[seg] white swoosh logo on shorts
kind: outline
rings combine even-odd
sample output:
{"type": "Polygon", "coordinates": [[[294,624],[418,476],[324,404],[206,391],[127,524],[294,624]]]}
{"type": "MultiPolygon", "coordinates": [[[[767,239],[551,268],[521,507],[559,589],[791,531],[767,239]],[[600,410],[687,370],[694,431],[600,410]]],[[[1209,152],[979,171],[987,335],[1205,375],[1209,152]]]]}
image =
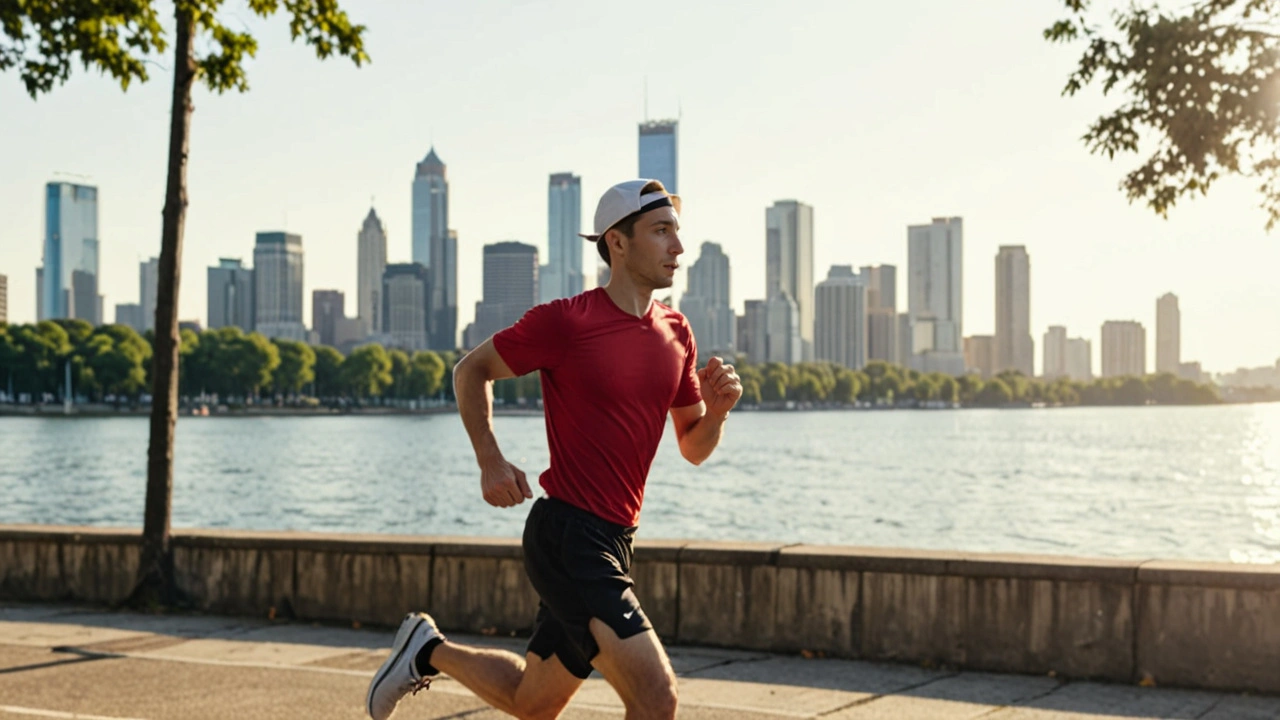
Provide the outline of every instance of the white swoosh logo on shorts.
{"type": "Polygon", "coordinates": [[[624,619],[630,619],[634,615],[634,611],[630,611],[623,614],[624,619]]]}

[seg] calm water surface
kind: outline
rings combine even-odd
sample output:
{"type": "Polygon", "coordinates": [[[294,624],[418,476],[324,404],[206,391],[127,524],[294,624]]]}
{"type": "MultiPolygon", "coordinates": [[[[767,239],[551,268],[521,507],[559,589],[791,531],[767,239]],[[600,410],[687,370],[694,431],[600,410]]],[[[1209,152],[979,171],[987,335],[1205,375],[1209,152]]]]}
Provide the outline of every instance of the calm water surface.
{"type": "MultiPolygon", "coordinates": [[[[719,451],[700,468],[682,461],[669,428],[649,478],[641,537],[753,540],[1104,556],[1185,558],[1261,562],[1280,562],[1280,404],[1191,408],[1091,408],[1017,411],[734,413],[719,451]]],[[[456,415],[379,417],[183,418],[178,423],[174,502],[174,526],[429,534],[518,536],[529,504],[502,511],[483,503],[470,444],[456,415]]],[[[69,419],[55,418],[0,418],[0,521],[137,527],[142,519],[148,422],[145,418],[69,419]]],[[[508,457],[532,476],[547,467],[546,435],[541,417],[498,417],[494,427],[508,457]]]]}

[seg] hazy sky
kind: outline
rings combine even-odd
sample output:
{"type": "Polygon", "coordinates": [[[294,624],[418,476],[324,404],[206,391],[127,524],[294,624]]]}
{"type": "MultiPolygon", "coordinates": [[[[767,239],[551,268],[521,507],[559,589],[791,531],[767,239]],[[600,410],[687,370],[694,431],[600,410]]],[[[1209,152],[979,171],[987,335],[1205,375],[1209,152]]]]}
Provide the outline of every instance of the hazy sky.
{"type": "MultiPolygon", "coordinates": [[[[774,200],[796,198],[815,206],[817,279],[825,278],[830,264],[898,264],[900,310],[905,310],[907,226],[947,214],[965,218],[964,333],[994,331],[994,257],[1001,244],[1026,244],[1032,263],[1032,330],[1040,369],[1043,331],[1053,323],[1094,341],[1096,373],[1103,320],[1136,319],[1148,328],[1148,369],[1154,368],[1156,297],[1171,290],[1182,300],[1182,356],[1215,371],[1274,363],[1280,352],[1280,233],[1268,235],[1250,182],[1224,181],[1209,198],[1176,208],[1167,222],[1126,201],[1116,186],[1136,157],[1111,162],[1088,155],[1078,137],[1111,99],[1060,97],[1059,91],[1079,51],[1043,42],[1040,31],[1061,13],[1059,0],[897,0],[891,3],[812,2],[489,2],[346,1],[352,19],[365,24],[371,64],[358,70],[345,60],[317,61],[308,48],[290,43],[283,19],[263,23],[242,9],[226,17],[259,33],[260,51],[249,67],[250,94],[218,96],[196,92],[180,317],[206,320],[206,268],[222,256],[251,258],[255,231],[285,229],[304,236],[307,324],[312,288],[338,288],[348,293],[347,312],[354,315],[356,234],[372,200],[388,228],[390,261],[409,260],[413,168],[433,142],[448,167],[451,224],[459,235],[459,328],[471,320],[480,293],[482,245],[511,238],[547,247],[547,174],[569,170],[582,176],[584,228],[603,188],[636,174],[636,122],[643,119],[646,77],[649,117],[680,116],[680,180],[687,267],[705,239],[721,242],[732,260],[733,303],[764,295],[765,208],[774,200]]],[[[138,261],[158,253],[165,173],[170,78],[168,57],[152,67],[152,82],[123,93],[111,81],[85,73],[34,103],[13,74],[0,78],[0,272],[9,276],[10,321],[35,319],[35,269],[41,261],[44,183],[55,178],[86,181],[99,187],[103,314],[112,321],[115,303],[138,301],[138,261]]]]}

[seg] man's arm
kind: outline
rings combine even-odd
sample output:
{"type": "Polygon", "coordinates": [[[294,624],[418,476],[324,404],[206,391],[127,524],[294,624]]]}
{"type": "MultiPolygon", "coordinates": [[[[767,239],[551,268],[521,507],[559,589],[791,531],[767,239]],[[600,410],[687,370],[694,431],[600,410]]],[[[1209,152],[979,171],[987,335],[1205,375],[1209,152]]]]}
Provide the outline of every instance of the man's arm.
{"type": "Polygon", "coordinates": [[[733,366],[725,363],[718,357],[713,357],[704,368],[697,372],[702,400],[696,404],[672,409],[670,411],[682,456],[692,464],[699,465],[711,455],[721,440],[725,420],[742,395],[741,381],[733,366]]]}
{"type": "Polygon", "coordinates": [[[683,457],[694,465],[699,465],[711,455],[720,442],[723,432],[723,427],[728,414],[707,414],[705,402],[700,402],[694,405],[671,409],[670,414],[672,418],[680,450],[683,457]]]}
{"type": "Polygon", "coordinates": [[[516,377],[496,350],[490,338],[462,358],[454,368],[454,386],[459,412],[474,449],[481,472],[482,493],[486,501],[497,507],[511,507],[533,497],[524,472],[507,462],[500,451],[492,426],[493,380],[516,377]]]}

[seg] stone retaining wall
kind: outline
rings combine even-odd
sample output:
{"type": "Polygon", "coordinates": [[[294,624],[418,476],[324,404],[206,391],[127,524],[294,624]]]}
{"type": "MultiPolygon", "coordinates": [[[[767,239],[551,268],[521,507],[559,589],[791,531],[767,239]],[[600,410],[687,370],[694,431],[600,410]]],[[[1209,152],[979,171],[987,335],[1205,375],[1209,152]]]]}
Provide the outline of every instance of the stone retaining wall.
{"type": "MultiPolygon", "coordinates": [[[[659,634],[668,642],[933,664],[985,670],[1133,682],[1149,676],[1160,684],[1280,693],[1280,566],[1090,559],[756,543],[653,541],[638,543],[634,571],[638,593],[659,634]]],[[[201,609],[217,613],[395,625],[407,610],[428,609],[446,630],[508,634],[528,633],[538,602],[524,575],[519,541],[509,539],[182,530],[173,537],[178,582],[201,609]]],[[[130,591],[139,556],[139,531],[56,526],[0,526],[0,600],[114,603],[130,591]]]]}

